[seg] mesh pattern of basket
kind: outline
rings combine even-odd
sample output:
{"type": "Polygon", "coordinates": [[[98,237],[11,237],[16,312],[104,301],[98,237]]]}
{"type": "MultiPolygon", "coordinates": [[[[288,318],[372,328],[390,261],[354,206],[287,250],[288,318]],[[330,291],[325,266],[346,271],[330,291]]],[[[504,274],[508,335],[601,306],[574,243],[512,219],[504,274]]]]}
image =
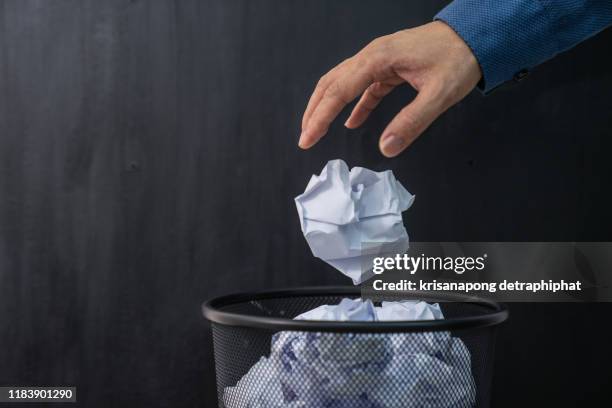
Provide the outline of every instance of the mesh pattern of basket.
{"type": "Polygon", "coordinates": [[[445,316],[445,320],[401,322],[328,322],[291,320],[296,316],[324,304],[338,304],[344,297],[360,297],[357,288],[306,288],[293,290],[227,296],[210,301],[203,306],[204,314],[212,323],[219,407],[228,408],[325,408],[488,407],[493,364],[495,326],[507,318],[507,311],[496,303],[479,299],[427,294],[410,294],[402,298],[438,302],[445,316]]]}

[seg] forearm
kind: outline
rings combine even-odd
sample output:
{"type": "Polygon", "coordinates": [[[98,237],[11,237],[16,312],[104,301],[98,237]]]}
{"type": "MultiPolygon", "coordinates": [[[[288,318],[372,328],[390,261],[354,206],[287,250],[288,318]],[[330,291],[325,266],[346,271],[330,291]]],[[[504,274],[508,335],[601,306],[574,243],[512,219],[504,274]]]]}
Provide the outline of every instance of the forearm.
{"type": "Polygon", "coordinates": [[[459,34],[473,51],[480,65],[483,78],[478,87],[486,93],[505,82],[585,40],[612,24],[612,0],[519,0],[511,1],[489,0],[455,0],[439,13],[435,18],[448,24],[459,34]]]}

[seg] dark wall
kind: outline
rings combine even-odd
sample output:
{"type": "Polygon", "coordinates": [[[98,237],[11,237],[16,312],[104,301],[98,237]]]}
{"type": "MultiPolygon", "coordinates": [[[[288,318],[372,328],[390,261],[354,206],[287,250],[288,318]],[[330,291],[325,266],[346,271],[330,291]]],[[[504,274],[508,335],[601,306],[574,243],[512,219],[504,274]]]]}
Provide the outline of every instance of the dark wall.
{"type": "MultiPolygon", "coordinates": [[[[311,255],[300,231],[293,199],[329,159],[344,158],[349,164],[391,170],[418,199],[404,219],[412,239],[420,241],[567,240],[612,240],[611,149],[612,30],[540,67],[522,84],[484,97],[476,92],[446,114],[407,153],[389,161],[377,152],[377,139],[385,124],[413,94],[407,88],[390,95],[362,129],[348,132],[341,125],[347,111],[320,144],[306,153],[296,147],[301,114],[317,77],[377,36],[429,21],[445,1],[189,1],[88,0],[56,1],[0,0],[0,335],[0,385],[77,385],[81,407],[213,407],[215,395],[210,336],[199,307],[204,299],[231,291],[315,284],[348,283],[337,273],[311,255]]],[[[601,323],[612,311],[610,305],[513,305],[512,318],[499,337],[494,407],[587,406],[608,394],[611,378],[596,371],[612,364],[609,347],[612,336],[601,323]]]]}

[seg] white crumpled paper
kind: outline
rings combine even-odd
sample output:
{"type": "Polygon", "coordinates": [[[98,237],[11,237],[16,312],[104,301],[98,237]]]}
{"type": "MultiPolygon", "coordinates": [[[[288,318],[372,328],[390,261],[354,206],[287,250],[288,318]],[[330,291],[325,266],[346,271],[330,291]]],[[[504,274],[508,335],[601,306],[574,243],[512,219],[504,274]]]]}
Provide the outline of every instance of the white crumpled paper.
{"type": "Polygon", "coordinates": [[[375,257],[392,255],[407,252],[409,244],[409,239],[402,220],[402,213],[412,205],[414,198],[395,178],[392,171],[376,172],[360,167],[355,167],[349,171],[347,164],[341,160],[332,160],[324,167],[319,176],[313,175],[304,192],[295,199],[303,233],[314,255],[322,259],[352,279],[356,285],[372,277],[372,262],[375,257]]]}
{"type": "MultiPolygon", "coordinates": [[[[410,408],[425,407],[466,408],[475,406],[475,386],[471,371],[470,353],[462,341],[446,332],[434,332],[395,334],[287,332],[280,332],[273,337],[271,355],[263,358],[233,387],[224,389],[224,405],[229,408],[319,408],[323,407],[346,408],[410,408]]],[[[375,307],[370,300],[344,299],[337,305],[324,305],[296,317],[297,320],[374,321],[392,321],[444,319],[438,304],[430,304],[421,301],[383,302],[380,307],[375,307]]]]}

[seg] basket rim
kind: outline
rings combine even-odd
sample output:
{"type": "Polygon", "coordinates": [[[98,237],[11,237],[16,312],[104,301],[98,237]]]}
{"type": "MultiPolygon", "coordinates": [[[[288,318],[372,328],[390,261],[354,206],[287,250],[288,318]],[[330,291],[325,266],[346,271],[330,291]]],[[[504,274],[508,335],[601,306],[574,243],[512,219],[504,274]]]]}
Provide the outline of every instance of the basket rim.
{"type": "Polygon", "coordinates": [[[288,318],[259,316],[223,311],[220,307],[259,300],[296,296],[306,297],[327,296],[361,297],[361,292],[358,287],[342,286],[315,286],[235,293],[210,299],[202,304],[202,312],[204,317],[212,323],[227,326],[281,331],[284,330],[295,331],[326,332],[386,333],[399,332],[424,332],[475,329],[493,326],[500,324],[508,318],[509,312],[504,304],[486,298],[451,293],[412,291],[406,294],[406,298],[418,298],[422,300],[471,303],[489,308],[490,312],[478,315],[438,320],[370,322],[360,321],[327,321],[295,320],[288,318]]]}

